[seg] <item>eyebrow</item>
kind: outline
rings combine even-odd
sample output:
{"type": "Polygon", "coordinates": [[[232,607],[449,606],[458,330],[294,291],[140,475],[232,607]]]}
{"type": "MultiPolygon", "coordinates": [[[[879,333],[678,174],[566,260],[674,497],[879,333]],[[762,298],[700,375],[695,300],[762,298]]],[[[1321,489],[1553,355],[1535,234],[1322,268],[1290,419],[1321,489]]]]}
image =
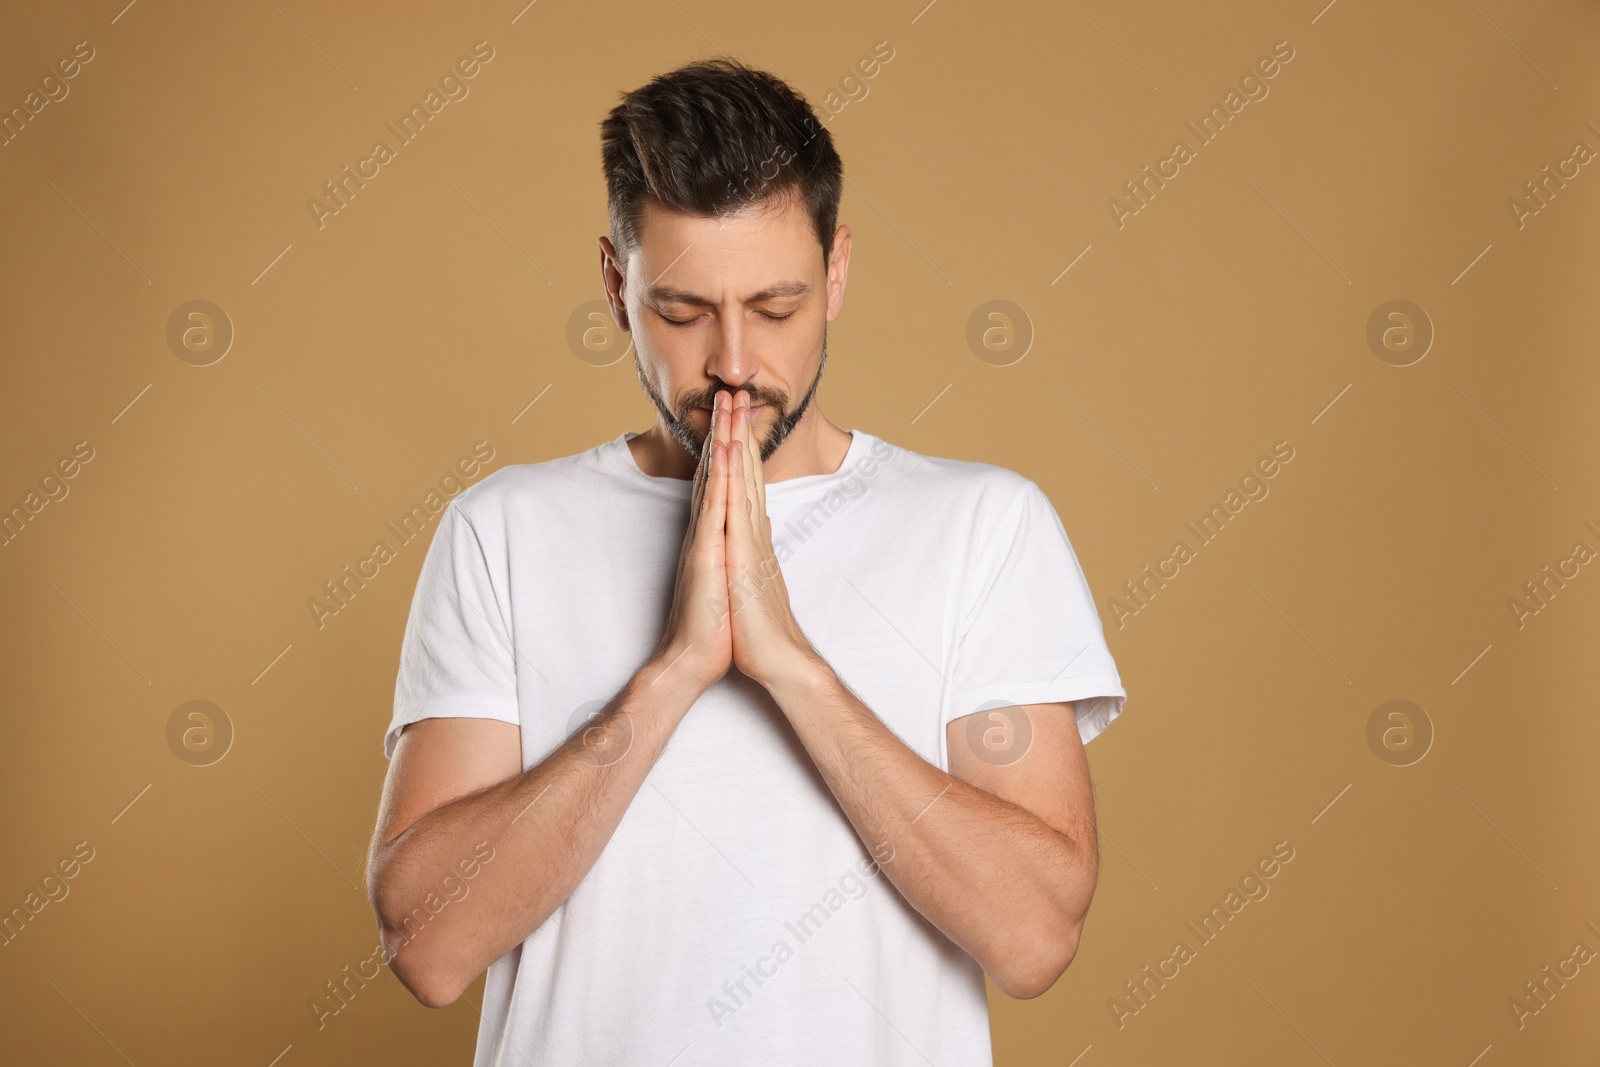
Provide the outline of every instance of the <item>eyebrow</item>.
{"type": "MultiPolygon", "coordinates": [[[[714,307],[717,303],[707,298],[669,285],[648,285],[644,294],[646,299],[655,302],[668,302],[699,306],[714,307]]],[[[749,296],[745,302],[755,302],[769,299],[805,295],[811,293],[811,286],[804,281],[792,280],[775,283],[749,296]]]]}

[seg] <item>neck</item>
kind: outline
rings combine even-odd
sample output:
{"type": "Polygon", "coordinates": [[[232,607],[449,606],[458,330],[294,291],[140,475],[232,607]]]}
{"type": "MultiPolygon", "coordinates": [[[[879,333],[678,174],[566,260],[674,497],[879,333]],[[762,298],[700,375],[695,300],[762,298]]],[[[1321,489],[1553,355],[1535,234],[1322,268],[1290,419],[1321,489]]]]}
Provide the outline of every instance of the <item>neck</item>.
{"type": "MultiPolygon", "coordinates": [[[[769,484],[791,478],[836,472],[842,464],[852,441],[851,434],[828,421],[813,403],[776,451],[763,465],[763,478],[769,484]]],[[[658,416],[653,426],[627,441],[637,466],[648,476],[693,479],[699,458],[691,456],[658,416]]],[[[754,426],[758,437],[769,417],[763,416],[754,426]]]]}

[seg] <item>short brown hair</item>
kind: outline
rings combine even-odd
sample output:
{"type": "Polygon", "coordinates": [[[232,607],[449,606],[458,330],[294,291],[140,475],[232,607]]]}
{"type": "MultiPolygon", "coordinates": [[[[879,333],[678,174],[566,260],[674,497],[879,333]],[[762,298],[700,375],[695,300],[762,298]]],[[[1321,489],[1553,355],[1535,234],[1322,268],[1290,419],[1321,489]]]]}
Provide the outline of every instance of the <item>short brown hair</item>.
{"type": "Polygon", "coordinates": [[[842,163],[829,134],[804,98],[776,76],[725,57],[692,62],[621,95],[622,100],[601,123],[602,163],[606,181],[612,241],[624,263],[637,246],[646,200],[680,213],[711,218],[795,194],[809,215],[827,266],[842,190],[842,163]]]}

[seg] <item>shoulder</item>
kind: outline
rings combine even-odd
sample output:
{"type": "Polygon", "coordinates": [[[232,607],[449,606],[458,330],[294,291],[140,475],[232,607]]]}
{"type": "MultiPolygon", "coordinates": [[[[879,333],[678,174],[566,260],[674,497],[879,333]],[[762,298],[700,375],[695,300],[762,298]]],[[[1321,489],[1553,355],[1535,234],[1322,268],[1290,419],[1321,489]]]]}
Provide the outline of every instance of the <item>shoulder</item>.
{"type": "Polygon", "coordinates": [[[536,502],[547,502],[570,498],[575,490],[586,484],[592,487],[600,464],[600,452],[613,442],[606,442],[582,452],[542,461],[507,464],[493,471],[452,498],[450,507],[477,530],[491,529],[501,525],[507,516],[536,502]]]}
{"type": "Polygon", "coordinates": [[[975,517],[998,521],[1020,506],[1027,497],[1044,498],[1043,490],[1025,475],[1005,467],[985,462],[919,453],[877,437],[867,455],[878,458],[885,468],[897,472],[893,483],[903,490],[936,501],[945,514],[967,512],[975,517]]]}

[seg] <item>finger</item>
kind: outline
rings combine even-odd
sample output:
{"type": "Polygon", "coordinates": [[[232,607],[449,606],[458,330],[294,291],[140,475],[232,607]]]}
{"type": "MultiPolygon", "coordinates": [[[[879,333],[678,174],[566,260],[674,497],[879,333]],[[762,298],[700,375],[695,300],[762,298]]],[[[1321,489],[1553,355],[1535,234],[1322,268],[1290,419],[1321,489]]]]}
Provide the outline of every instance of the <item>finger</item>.
{"type": "Polygon", "coordinates": [[[728,530],[730,534],[735,532],[734,522],[743,519],[745,502],[744,482],[739,473],[743,464],[743,442],[736,437],[728,445],[729,468],[726,483],[725,505],[728,521],[728,530]]]}
{"type": "Polygon", "coordinates": [[[753,534],[754,515],[751,510],[756,502],[755,477],[753,466],[759,462],[753,443],[751,398],[748,393],[741,391],[743,402],[738,434],[741,444],[741,457],[743,461],[739,466],[738,473],[741,483],[740,505],[746,522],[753,534]]]}
{"type": "Polygon", "coordinates": [[[761,457],[758,432],[752,424],[750,436],[752,443],[752,474],[753,496],[761,515],[766,515],[765,476],[764,463],[761,457]]]}
{"type": "Polygon", "coordinates": [[[697,523],[703,510],[703,502],[713,463],[713,449],[717,419],[716,407],[713,405],[710,425],[705,439],[702,444],[700,459],[696,469],[691,496],[691,527],[697,523]]]}
{"type": "Polygon", "coordinates": [[[713,466],[710,476],[710,489],[708,493],[708,503],[704,520],[706,533],[720,543],[723,537],[727,511],[729,455],[726,439],[727,429],[724,424],[713,443],[713,466]]]}

